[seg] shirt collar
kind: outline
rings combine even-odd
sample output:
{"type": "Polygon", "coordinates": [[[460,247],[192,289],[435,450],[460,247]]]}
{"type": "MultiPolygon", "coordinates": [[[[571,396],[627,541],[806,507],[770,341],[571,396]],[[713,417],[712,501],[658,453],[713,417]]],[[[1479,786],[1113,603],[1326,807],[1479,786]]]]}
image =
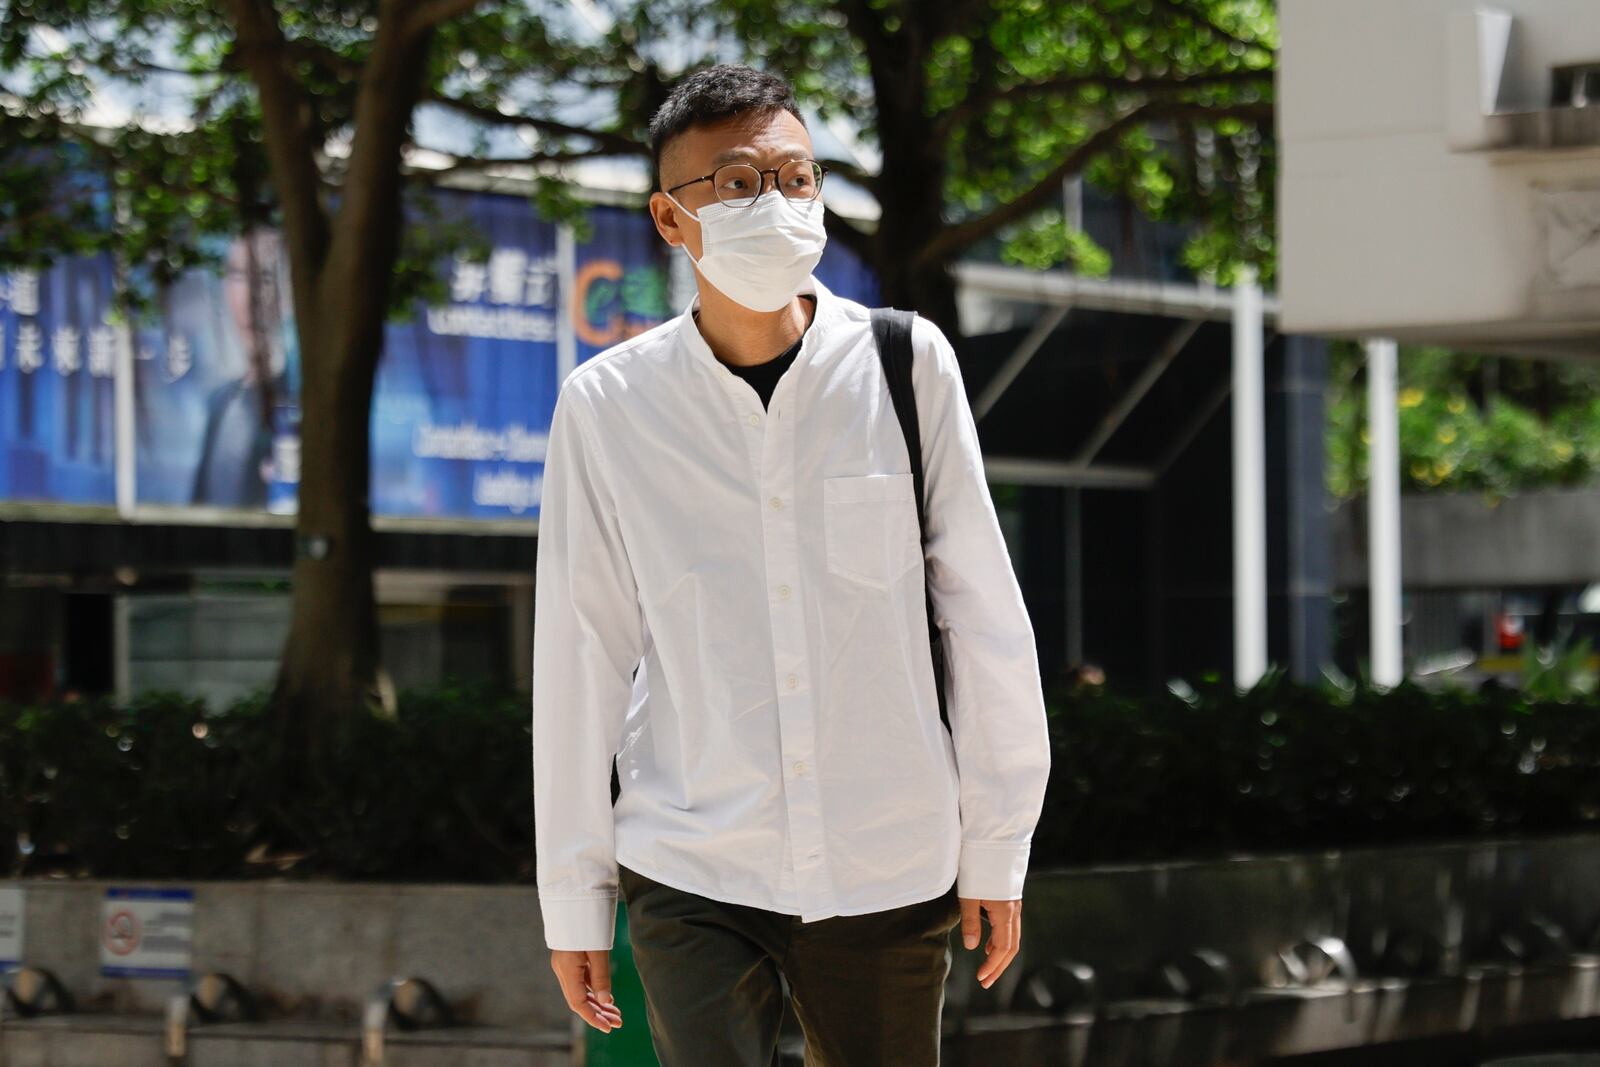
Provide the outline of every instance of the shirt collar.
{"type": "MultiPolygon", "coordinates": [[[[809,293],[815,296],[816,304],[811,323],[804,332],[800,349],[795,356],[794,363],[798,364],[808,360],[821,340],[827,320],[831,318],[836,306],[836,296],[813,274],[796,290],[797,295],[809,293]]],[[[679,316],[677,333],[683,346],[697,359],[716,368],[731,381],[738,381],[737,377],[715,356],[699,330],[693,313],[701,306],[698,290],[679,316]]]]}

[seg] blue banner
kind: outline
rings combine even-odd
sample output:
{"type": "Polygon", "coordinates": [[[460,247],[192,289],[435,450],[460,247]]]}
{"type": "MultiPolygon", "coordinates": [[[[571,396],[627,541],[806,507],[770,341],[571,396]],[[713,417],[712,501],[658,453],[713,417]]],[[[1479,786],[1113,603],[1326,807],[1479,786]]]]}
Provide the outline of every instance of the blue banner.
{"type": "Polygon", "coordinates": [[[139,327],[135,343],[135,497],[140,504],[215,506],[259,510],[267,507],[271,485],[274,437],[292,422],[297,402],[289,278],[278,234],[262,229],[222,243],[222,270],[190,270],[161,294],[158,324],[139,327]]]}
{"type": "MultiPolygon", "coordinates": [[[[376,515],[476,520],[536,518],[548,428],[559,381],[569,367],[678,313],[668,300],[668,248],[645,211],[598,205],[589,208],[591,235],[571,248],[571,279],[564,287],[560,229],[519,196],[438,190],[440,213],[466,219],[490,243],[486,259],[457,256],[439,265],[444,298],[387,325],[371,411],[371,504],[376,515]]],[[[217,244],[222,270],[191,270],[164,291],[156,316],[131,332],[134,378],[135,500],[140,504],[294,513],[299,475],[300,371],[286,258],[277,232],[262,229],[217,244]]],[[[115,504],[113,373],[120,334],[110,323],[113,272],[107,260],[68,260],[44,272],[13,272],[0,294],[0,500],[115,504]]],[[[878,289],[869,271],[847,251],[830,243],[816,275],[836,293],[874,303],[878,289]]]]}
{"type": "Polygon", "coordinates": [[[601,351],[676,315],[680,309],[670,306],[667,255],[673,251],[660,238],[648,213],[605,206],[591,211],[591,238],[577,246],[572,305],[577,361],[581,363],[601,351]]]}
{"type": "Polygon", "coordinates": [[[866,264],[836,240],[825,245],[823,257],[813,272],[816,278],[833,293],[870,307],[878,306],[880,291],[876,276],[866,264]]]}
{"type": "Polygon", "coordinates": [[[16,270],[0,276],[0,500],[110,505],[115,503],[114,373],[119,334],[110,321],[114,278],[110,261],[103,257],[70,260],[47,271],[16,270]]]}
{"type": "Polygon", "coordinates": [[[455,259],[447,265],[447,303],[417,310],[409,323],[389,325],[376,385],[372,423],[372,502],[376,513],[392,515],[507,518],[535,515],[548,426],[557,383],[559,279],[556,226],[539,218],[524,199],[505,196],[441,192],[446,208],[463,213],[493,243],[486,260],[455,259]]]}

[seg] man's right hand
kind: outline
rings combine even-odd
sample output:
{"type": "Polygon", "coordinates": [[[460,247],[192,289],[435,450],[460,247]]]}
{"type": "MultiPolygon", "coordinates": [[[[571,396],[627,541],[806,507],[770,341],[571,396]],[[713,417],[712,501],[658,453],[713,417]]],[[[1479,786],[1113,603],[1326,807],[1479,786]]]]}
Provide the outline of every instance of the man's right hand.
{"type": "Polygon", "coordinates": [[[551,965],[557,977],[568,1006],[589,1024],[606,1033],[622,1025],[621,1014],[612,997],[608,950],[552,950],[551,965]]]}

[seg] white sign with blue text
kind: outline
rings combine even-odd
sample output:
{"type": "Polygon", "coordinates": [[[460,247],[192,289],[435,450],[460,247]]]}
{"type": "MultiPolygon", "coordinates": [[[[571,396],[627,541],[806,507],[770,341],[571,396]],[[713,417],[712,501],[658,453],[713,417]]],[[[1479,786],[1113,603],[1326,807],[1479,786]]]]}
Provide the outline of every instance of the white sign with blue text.
{"type": "Polygon", "coordinates": [[[24,889],[19,886],[0,886],[0,973],[16,968],[21,964],[24,948],[24,908],[25,904],[24,889]]]}
{"type": "Polygon", "coordinates": [[[189,975],[192,952],[194,897],[192,889],[167,888],[108,887],[103,900],[100,933],[102,975],[120,977],[184,978],[189,975]]]}

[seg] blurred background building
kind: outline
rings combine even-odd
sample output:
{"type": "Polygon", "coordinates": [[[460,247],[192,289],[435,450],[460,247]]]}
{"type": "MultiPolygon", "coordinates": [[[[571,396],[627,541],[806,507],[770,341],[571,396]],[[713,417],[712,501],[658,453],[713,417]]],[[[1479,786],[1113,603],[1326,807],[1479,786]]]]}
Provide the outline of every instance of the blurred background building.
{"type": "MultiPolygon", "coordinates": [[[[233,242],[223,274],[194,270],[167,294],[159,318],[133,331],[129,396],[116,391],[123,335],[112,325],[110,264],[70,259],[42,272],[12,271],[0,286],[0,578],[0,695],[172,687],[224,701],[271,680],[287,620],[296,455],[296,366],[280,252],[270,233],[233,242]]],[[[1230,406],[1233,297],[1182,266],[1183,227],[1148,221],[1132,205],[1071,183],[1063,196],[1113,262],[1105,279],[1009,266],[977,254],[959,267],[963,363],[998,508],[1040,642],[1041,667],[1052,680],[1086,661],[1101,666],[1115,687],[1138,690],[1231,664],[1234,636],[1230,406]]],[[[539,217],[512,188],[441,191],[496,234],[486,260],[446,264],[450,301],[390,326],[373,415],[373,507],[382,557],[377,575],[386,666],[396,685],[429,683],[453,674],[527,685],[540,462],[558,372],[681,310],[691,283],[620,180],[597,193],[589,241],[539,217]]],[[[1593,632],[1600,609],[1590,531],[1600,528],[1600,492],[1531,486],[1494,511],[1439,491],[1407,496],[1404,538],[1407,660],[1423,670],[1515,677],[1528,636],[1593,632]]],[[[1365,506],[1358,493],[1339,499],[1328,488],[1329,342],[1275,331],[1276,300],[1265,296],[1264,387],[1269,656],[1303,680],[1359,670],[1367,649],[1365,506]]],[[[818,275],[839,293],[875,302],[874,278],[847,249],[831,244],[818,275]]]]}
{"type": "MultiPolygon", "coordinates": [[[[8,608],[0,641],[0,693],[175,687],[225,701],[271,679],[287,619],[299,410],[286,270],[273,233],[233,241],[222,273],[191,271],[164,298],[159,317],[124,337],[111,321],[111,265],[68,259],[43,272],[11,272],[0,305],[7,359],[0,376],[0,556],[8,608]],[[125,357],[134,370],[130,391],[119,396],[114,370],[125,357]]],[[[1073,183],[1063,190],[1065,205],[1112,255],[1111,275],[1097,280],[1000,264],[997,255],[975,255],[959,271],[963,362],[1001,519],[1033,614],[1048,678],[1089,659],[1122,685],[1142,686],[1227,663],[1232,645],[1228,403],[1232,296],[1198,281],[1179,262],[1184,230],[1144,219],[1131,205],[1073,183]]],[[[670,257],[639,204],[642,176],[617,167],[595,178],[589,240],[538,217],[513,183],[437,194],[494,236],[486,258],[444,264],[449,300],[390,326],[373,411],[373,522],[381,532],[378,586],[386,667],[397,686],[459,674],[527,684],[539,475],[557,375],[620,339],[679,312],[693,289],[682,263],[670,257]]],[[[1330,518],[1321,469],[1326,350],[1319,340],[1274,338],[1267,344],[1273,655],[1310,678],[1330,659],[1330,518]]],[[[839,293],[870,304],[878,298],[872,275],[844,247],[832,243],[817,275],[839,293]]],[[[842,181],[829,189],[830,210],[864,210],[842,181]]]]}
{"type": "MultiPolygon", "coordinates": [[[[1184,265],[1194,227],[1153,220],[1137,204],[1074,178],[1061,187],[1060,216],[1107,254],[1105,273],[1014,265],[997,237],[972,248],[956,266],[961,358],[998,508],[1039,637],[1041,666],[1051,681],[1092,663],[1119,689],[1148,692],[1179,676],[1238,674],[1242,631],[1299,680],[1364,672],[1371,647],[1364,360],[1347,321],[1311,315],[1296,333],[1280,330],[1278,294],[1266,291],[1241,329],[1239,295],[1184,265]],[[1260,343],[1260,476],[1236,485],[1235,344],[1243,334],[1260,343]],[[1261,610],[1240,602],[1240,545],[1263,564],[1261,610]],[[1238,525],[1242,487],[1262,538],[1238,525]]],[[[0,696],[176,687],[225,701],[271,679],[286,624],[298,449],[298,365],[285,264],[275,233],[263,229],[225,241],[222,272],[189,271],[130,332],[114,325],[110,258],[64,258],[49,268],[0,274],[0,696]]],[[[649,179],[642,162],[593,163],[579,173],[591,233],[539,217],[524,179],[456,173],[435,192],[436,208],[489,234],[489,247],[439,263],[443,296],[389,326],[372,415],[372,513],[380,534],[377,578],[386,669],[397,686],[468,674],[526,686],[543,438],[560,375],[618,340],[678,313],[692,290],[686,262],[669,256],[641,207],[649,179]]],[[[1600,510],[1600,425],[1594,373],[1524,336],[1488,330],[1472,353],[1453,335],[1398,331],[1408,351],[1400,362],[1402,659],[1418,678],[1518,678],[1530,648],[1594,632],[1600,600],[1600,561],[1590,544],[1600,510]]],[[[1494,67],[1508,104],[1587,92],[1596,77],[1545,19],[1522,63],[1494,67]]],[[[1465,62],[1443,52],[1411,67],[1390,63],[1397,128],[1432,129],[1434,101],[1421,91],[1465,62]]],[[[836,291],[869,304],[879,299],[872,272],[836,241],[817,272],[836,291]]],[[[1375,193],[1338,217],[1345,235],[1395,228],[1394,206],[1375,193]]],[[[870,229],[876,202],[840,175],[825,190],[828,208],[870,229]]],[[[1389,97],[1352,89],[1327,121],[1380,123],[1389,97]]],[[[836,122],[816,121],[819,150],[873,168],[836,122]]],[[[1321,292],[1349,291],[1362,265],[1345,250],[1327,259],[1321,292]]],[[[1492,141],[1504,120],[1446,115],[1451,137],[1492,141]]],[[[1451,47],[1483,57],[1499,22],[1478,20],[1451,47]]],[[[1319,137],[1315,108],[1285,136],[1319,137]]],[[[1157,145],[1177,130],[1151,122],[1157,145]]],[[[1336,76],[1306,62],[1304,79],[1336,76]]]]}

